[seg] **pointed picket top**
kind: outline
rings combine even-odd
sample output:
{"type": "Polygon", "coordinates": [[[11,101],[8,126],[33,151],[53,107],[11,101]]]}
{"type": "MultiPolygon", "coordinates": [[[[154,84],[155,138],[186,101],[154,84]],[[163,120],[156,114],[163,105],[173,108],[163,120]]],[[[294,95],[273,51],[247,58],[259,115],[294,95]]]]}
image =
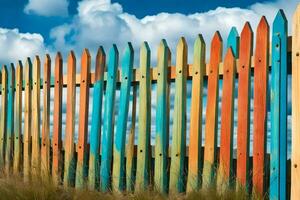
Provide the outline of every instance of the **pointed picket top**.
{"type": "MultiPolygon", "coordinates": [[[[33,71],[33,78],[36,78],[38,76],[35,74],[40,72],[40,62],[41,64],[39,56],[35,56],[34,60],[33,71]]],[[[37,80],[36,80],[34,81],[39,81],[37,80]]]]}
{"type": "MultiPolygon", "coordinates": [[[[194,70],[195,74],[200,69],[200,70],[205,70],[205,52],[206,45],[204,40],[202,34],[199,34],[196,39],[194,43],[194,62],[193,67],[195,71],[194,70]],[[199,68],[202,67],[204,68],[202,69],[201,69],[199,68]],[[200,65],[203,64],[203,66],[200,65]],[[202,59],[203,57],[204,59],[202,59]],[[204,63],[201,63],[202,62],[204,63]]],[[[205,71],[201,71],[203,72],[205,71]]]]}
{"type": "Polygon", "coordinates": [[[114,76],[115,78],[116,71],[118,67],[117,64],[118,66],[118,61],[119,53],[116,45],[114,43],[113,46],[110,48],[109,53],[108,70],[107,69],[108,75],[108,76],[113,78],[114,76]]]}
{"type": "Polygon", "coordinates": [[[222,42],[222,38],[219,31],[216,31],[211,42],[211,46],[214,47],[216,44],[216,46],[220,46],[220,45],[222,42]]]}
{"type": "Polygon", "coordinates": [[[227,49],[231,47],[233,52],[234,56],[238,58],[239,57],[238,53],[239,55],[238,47],[239,49],[239,35],[237,30],[236,27],[232,27],[228,36],[227,41],[227,49]]]}
{"type": "Polygon", "coordinates": [[[280,8],[276,15],[274,19],[273,24],[277,23],[280,24],[287,24],[287,19],[285,14],[283,10],[281,9],[280,8]]]}
{"type": "Polygon", "coordinates": [[[147,42],[145,41],[144,41],[141,46],[140,55],[140,67],[143,68],[146,66],[149,66],[150,68],[150,48],[147,42]]]}
{"type": "Polygon", "coordinates": [[[220,31],[216,31],[211,42],[211,46],[210,61],[210,73],[213,73],[215,70],[216,74],[218,72],[219,64],[221,61],[222,57],[222,53],[223,45],[221,36],[219,32],[220,31]]]}
{"type": "Polygon", "coordinates": [[[69,53],[68,58],[68,68],[71,67],[77,66],[76,65],[76,58],[73,50],[72,49],[69,53]]]}
{"type": "Polygon", "coordinates": [[[18,67],[22,68],[23,66],[22,61],[20,59],[17,63],[17,68],[20,68],[18,67]]]}
{"type": "Polygon", "coordinates": [[[262,16],[257,28],[257,34],[259,34],[261,32],[265,32],[269,30],[269,25],[265,16],[262,16]]]}
{"type": "Polygon", "coordinates": [[[241,33],[241,37],[248,36],[254,35],[253,34],[252,28],[249,22],[247,21],[244,26],[241,33]]]}
{"type": "Polygon", "coordinates": [[[49,54],[47,54],[46,53],[45,58],[44,66],[50,66],[51,64],[51,58],[49,54]]]}
{"type": "Polygon", "coordinates": [[[11,78],[9,80],[11,81],[9,83],[11,87],[15,86],[13,85],[15,73],[15,68],[13,63],[10,64],[9,73],[11,78]]]}
{"type": "MultiPolygon", "coordinates": [[[[169,58],[165,56],[169,56],[169,48],[166,40],[164,39],[162,39],[159,44],[159,46],[157,51],[157,55],[158,59],[157,62],[157,66],[159,69],[157,70],[164,70],[164,62],[167,61],[167,63],[169,58]]],[[[159,73],[163,72],[161,71],[159,72],[157,73],[159,73]]]]}
{"type": "Polygon", "coordinates": [[[141,46],[140,53],[140,66],[142,73],[146,73],[147,72],[147,68],[150,68],[150,59],[151,53],[150,48],[147,42],[145,41],[144,41],[141,46]]]}
{"type": "Polygon", "coordinates": [[[124,69],[125,70],[129,67],[127,66],[132,66],[133,64],[133,60],[134,52],[133,47],[131,43],[132,42],[128,42],[124,52],[122,63],[122,74],[124,69]]]}
{"type": "Polygon", "coordinates": [[[7,66],[5,65],[3,65],[2,68],[1,72],[2,70],[2,76],[5,76],[3,75],[7,76],[7,66]]]}
{"type": "Polygon", "coordinates": [[[82,66],[80,67],[84,68],[88,67],[88,66],[90,62],[91,58],[89,51],[86,47],[83,51],[81,59],[81,62],[82,66]]]}
{"type": "Polygon", "coordinates": [[[100,46],[98,49],[96,57],[96,61],[95,76],[95,81],[102,80],[103,78],[105,67],[106,60],[106,56],[103,46],[100,46]]]}
{"type": "Polygon", "coordinates": [[[58,63],[62,62],[62,56],[60,52],[57,52],[55,60],[56,63],[58,63]]]}
{"type": "Polygon", "coordinates": [[[298,4],[298,5],[294,12],[293,19],[293,23],[295,23],[298,19],[299,21],[300,13],[300,4],[298,4]]]}
{"type": "Polygon", "coordinates": [[[182,68],[184,64],[185,65],[186,65],[187,57],[187,45],[186,41],[184,37],[181,37],[178,42],[177,47],[176,66],[182,68]]]}

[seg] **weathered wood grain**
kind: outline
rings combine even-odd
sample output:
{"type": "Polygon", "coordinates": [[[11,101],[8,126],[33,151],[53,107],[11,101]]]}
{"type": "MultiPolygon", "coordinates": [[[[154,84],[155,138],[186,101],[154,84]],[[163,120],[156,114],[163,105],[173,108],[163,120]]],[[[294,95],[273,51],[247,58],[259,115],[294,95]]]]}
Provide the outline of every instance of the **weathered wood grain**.
{"type": "Polygon", "coordinates": [[[84,49],[81,59],[81,78],[80,91],[79,114],[78,139],[77,160],[76,177],[76,181],[75,185],[77,189],[83,187],[87,178],[88,169],[88,165],[87,155],[88,151],[87,147],[88,125],[89,102],[89,91],[90,77],[89,75],[90,71],[91,59],[89,51],[86,49],[84,49]]]}
{"type": "Polygon", "coordinates": [[[250,131],[250,101],[251,79],[250,77],[251,73],[250,69],[251,57],[253,49],[253,32],[248,21],[244,26],[244,27],[241,33],[240,39],[239,58],[240,62],[238,63],[239,69],[238,92],[238,113],[237,136],[237,168],[236,177],[237,187],[241,186],[245,187],[249,187],[249,153],[250,131]]]}
{"type": "Polygon", "coordinates": [[[193,64],[194,70],[192,81],[191,107],[190,114],[190,139],[188,160],[189,166],[188,171],[187,192],[191,192],[199,189],[200,185],[200,180],[201,176],[200,171],[200,165],[202,160],[201,156],[202,138],[202,112],[203,90],[203,81],[205,66],[205,50],[206,46],[202,35],[198,35],[198,36],[194,44],[194,60],[193,64]]]}
{"type": "Polygon", "coordinates": [[[218,107],[219,81],[219,64],[222,58],[222,50],[223,48],[222,39],[219,32],[216,32],[213,38],[211,43],[210,64],[210,73],[208,77],[207,96],[206,114],[205,137],[205,148],[204,152],[203,175],[203,187],[206,188],[210,187],[213,183],[215,178],[215,167],[216,155],[217,141],[218,107]]]}

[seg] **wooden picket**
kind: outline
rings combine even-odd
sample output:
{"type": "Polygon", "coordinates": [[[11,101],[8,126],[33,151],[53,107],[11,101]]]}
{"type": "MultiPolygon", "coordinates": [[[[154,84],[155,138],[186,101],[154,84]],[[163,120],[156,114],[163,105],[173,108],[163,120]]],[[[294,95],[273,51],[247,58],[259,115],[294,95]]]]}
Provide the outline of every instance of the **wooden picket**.
{"type": "Polygon", "coordinates": [[[14,135],[13,156],[13,171],[15,175],[19,175],[21,168],[21,163],[22,151],[21,153],[22,145],[21,137],[22,135],[22,93],[23,67],[21,61],[19,61],[16,69],[16,73],[15,77],[16,81],[15,88],[15,102],[14,107],[15,105],[14,112],[14,135]]]}
{"type": "Polygon", "coordinates": [[[119,55],[118,50],[116,45],[112,45],[114,46],[110,49],[107,70],[107,79],[106,92],[104,110],[104,115],[103,128],[101,148],[102,149],[101,153],[101,157],[100,176],[101,176],[100,183],[100,188],[102,192],[108,191],[110,187],[111,173],[111,166],[113,146],[114,122],[114,103],[115,99],[116,83],[118,63],[119,55]]]}
{"type": "Polygon", "coordinates": [[[232,161],[233,157],[232,156],[233,136],[234,122],[234,94],[235,78],[236,68],[234,60],[234,56],[231,46],[227,51],[224,61],[224,67],[222,95],[223,95],[222,101],[221,122],[221,130],[220,155],[217,182],[218,186],[218,190],[222,192],[223,191],[230,186],[230,178],[232,167],[233,162],[232,161]]]}
{"type": "Polygon", "coordinates": [[[202,112],[203,90],[203,79],[205,71],[205,43],[202,35],[198,35],[194,45],[194,59],[192,85],[191,110],[190,133],[189,156],[189,165],[188,174],[187,191],[190,192],[196,190],[200,188],[200,168],[201,158],[202,136],[202,112]]]}
{"type": "Polygon", "coordinates": [[[217,143],[217,126],[218,104],[219,82],[219,64],[222,58],[222,39],[219,32],[216,32],[212,40],[211,44],[210,63],[208,79],[207,94],[206,118],[205,137],[204,161],[203,162],[203,187],[208,188],[212,186],[214,179],[216,167],[215,163],[216,159],[217,143]]]}
{"type": "Polygon", "coordinates": [[[293,36],[292,49],[292,70],[293,68],[292,75],[292,139],[291,166],[291,199],[295,199],[299,198],[300,194],[300,122],[299,124],[300,116],[300,106],[299,102],[300,96],[300,42],[300,6],[299,4],[293,17],[292,38],[293,36]]]}
{"type": "Polygon", "coordinates": [[[58,52],[52,67],[50,55],[45,55],[42,73],[40,56],[36,56],[33,65],[28,57],[24,69],[21,60],[17,63],[15,71],[12,63],[8,69],[4,64],[1,71],[0,153],[0,168],[7,175],[13,174],[23,176],[26,182],[37,176],[47,179],[52,179],[55,184],[67,187],[86,188],[92,190],[126,192],[141,192],[150,188],[166,194],[191,192],[216,186],[218,194],[236,186],[263,198],[278,199],[297,199],[300,195],[300,149],[300,108],[299,104],[300,92],[299,88],[300,82],[300,5],[294,15],[292,37],[288,37],[288,22],[283,11],[279,10],[273,22],[273,28],[270,42],[269,24],[264,16],[261,19],[256,30],[255,52],[253,57],[253,33],[249,22],[246,22],[240,34],[234,26],[228,34],[225,58],[222,57],[223,44],[221,34],[217,30],[211,42],[209,63],[206,63],[206,44],[201,34],[196,37],[193,52],[193,64],[188,64],[188,45],[184,37],[180,38],[177,47],[175,67],[171,61],[171,53],[166,40],[162,40],[157,49],[157,66],[151,66],[150,48],[147,42],[143,42],[140,49],[139,66],[134,68],[134,52],[131,43],[127,43],[119,69],[119,54],[116,44],[110,49],[107,63],[104,49],[101,45],[93,62],[88,49],[84,49],[81,58],[80,71],[76,73],[76,57],[73,51],[68,54],[66,74],[63,74],[63,56],[58,52]],[[288,137],[290,112],[292,112],[291,164],[289,169],[288,137]],[[292,111],[289,108],[288,94],[292,90],[292,111]],[[76,88],[80,88],[80,101],[76,102],[76,88]],[[63,97],[63,87],[67,88],[67,98],[65,103],[63,97]],[[291,74],[292,80],[292,88],[288,88],[288,79],[291,74]],[[92,107],[89,107],[90,89],[92,96],[92,107]],[[95,63],[95,71],[91,72],[91,63],[95,63]],[[63,119],[64,108],[66,104],[66,115],[63,119]],[[266,150],[270,141],[270,152],[266,150]],[[55,68],[51,77],[51,67],[55,68]],[[79,104],[79,114],[75,109],[79,104]],[[271,121],[268,121],[269,109],[271,121]],[[66,128],[62,130],[64,121],[66,128]],[[249,140],[253,135],[253,143],[249,140]],[[169,131],[170,124],[173,129],[169,131]],[[270,140],[267,137],[270,132],[270,140]],[[40,103],[41,94],[43,99],[40,103]]]}
{"type": "Polygon", "coordinates": [[[140,80],[139,97],[140,101],[139,102],[139,125],[137,153],[137,160],[136,183],[136,188],[135,186],[136,191],[142,190],[146,189],[149,183],[150,173],[150,151],[151,117],[151,95],[150,74],[146,72],[150,70],[150,49],[148,43],[144,42],[141,47],[140,53],[141,81],[140,80]]]}
{"type": "MultiPolygon", "coordinates": [[[[49,178],[50,170],[50,145],[51,147],[50,140],[50,88],[51,82],[50,84],[51,72],[51,59],[49,55],[47,54],[45,58],[44,68],[43,85],[43,112],[42,117],[43,115],[42,122],[42,138],[41,143],[42,141],[41,150],[41,176],[47,179],[49,178]]],[[[17,72],[17,83],[20,84],[19,88],[22,92],[22,75],[19,74],[19,78],[18,80],[18,70],[17,72]]],[[[22,98],[20,96],[20,103],[21,105],[21,100],[22,98]]],[[[19,72],[20,73],[22,74],[22,71],[19,72]]],[[[17,84],[17,88],[18,90],[18,86],[17,84]]],[[[17,95],[16,93],[16,97],[17,99],[17,95]]]]}
{"type": "Polygon", "coordinates": [[[286,117],[287,113],[287,47],[287,21],[285,16],[282,10],[279,10],[273,22],[272,41],[272,79],[270,95],[271,113],[271,130],[270,173],[270,199],[286,199],[286,186],[285,182],[287,175],[286,167],[287,151],[287,121],[286,117]]]}
{"type": "Polygon", "coordinates": [[[65,141],[65,146],[64,169],[64,184],[65,186],[69,186],[74,184],[75,176],[75,148],[74,144],[75,128],[75,114],[76,92],[75,78],[76,74],[76,59],[73,51],[72,50],[69,54],[68,59],[68,64],[67,75],[68,79],[67,86],[67,98],[66,119],[65,141]]]}
{"type": "Polygon", "coordinates": [[[13,151],[14,125],[14,95],[15,75],[15,71],[14,66],[15,65],[11,64],[8,74],[8,99],[7,118],[7,127],[6,146],[5,159],[6,173],[9,174],[11,173],[13,159],[12,155],[13,151]]]}
{"type": "Polygon", "coordinates": [[[62,79],[63,75],[62,62],[62,57],[60,53],[58,52],[55,59],[55,73],[54,100],[54,111],[55,115],[53,115],[53,129],[52,144],[53,142],[52,149],[53,153],[52,160],[52,175],[54,183],[57,184],[61,182],[61,178],[62,168],[61,164],[62,160],[61,156],[62,144],[62,137],[61,139],[62,133],[62,84],[63,80],[62,79]]]}
{"type": "Polygon", "coordinates": [[[251,90],[250,82],[251,84],[250,75],[250,67],[252,51],[253,35],[251,27],[247,21],[240,35],[239,61],[238,70],[239,75],[238,84],[238,107],[237,142],[237,172],[236,170],[237,187],[243,186],[248,188],[249,184],[249,154],[250,132],[250,88],[251,90]]]}
{"type": "Polygon", "coordinates": [[[113,189],[118,191],[123,191],[125,188],[125,144],[127,124],[129,104],[129,99],[131,84],[132,75],[133,61],[133,48],[131,44],[132,43],[128,43],[127,47],[126,47],[122,62],[122,77],[120,93],[120,98],[118,118],[117,124],[116,135],[114,139],[113,168],[113,175],[112,177],[113,189]]]}
{"type": "Polygon", "coordinates": [[[266,142],[267,137],[266,133],[267,125],[267,96],[268,84],[269,48],[269,26],[267,22],[265,17],[262,17],[259,24],[257,29],[256,40],[255,58],[254,77],[254,100],[253,139],[253,168],[252,175],[253,191],[257,193],[262,196],[264,195],[265,185],[265,181],[266,153],[266,142]]]}
{"type": "MultiPolygon", "coordinates": [[[[102,119],[101,120],[102,113],[102,101],[103,97],[104,77],[104,72],[106,60],[106,56],[102,45],[98,50],[96,58],[95,75],[93,102],[92,123],[90,137],[90,147],[89,170],[89,178],[88,183],[90,189],[96,189],[99,185],[100,177],[99,179],[100,171],[100,161],[99,163],[100,157],[99,158],[100,150],[101,125],[102,119]]],[[[74,89],[75,87],[75,79],[74,80],[74,89]]],[[[74,99],[70,99],[71,103],[74,99]]],[[[75,73],[73,77],[75,78],[75,73]]],[[[74,120],[71,122],[74,123],[74,120]]]]}

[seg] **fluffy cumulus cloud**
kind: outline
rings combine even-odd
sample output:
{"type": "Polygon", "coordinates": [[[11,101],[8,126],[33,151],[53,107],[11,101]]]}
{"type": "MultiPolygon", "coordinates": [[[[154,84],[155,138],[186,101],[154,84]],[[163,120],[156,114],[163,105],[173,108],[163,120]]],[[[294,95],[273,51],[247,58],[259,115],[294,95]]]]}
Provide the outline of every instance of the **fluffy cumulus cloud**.
{"type": "Polygon", "coordinates": [[[69,3],[68,0],[29,0],[28,4],[25,6],[24,11],[25,13],[30,14],[35,14],[43,16],[67,16],[68,14],[68,7],[69,3]]]}
{"type": "Polygon", "coordinates": [[[36,54],[42,54],[45,50],[43,37],[39,34],[21,33],[20,33],[18,29],[8,29],[0,28],[0,60],[1,64],[8,64],[8,62],[16,61],[20,59],[24,59],[29,56],[32,56],[36,54]]]}
{"type": "MultiPolygon", "coordinates": [[[[155,55],[155,50],[161,39],[165,37],[174,55],[177,41],[180,36],[184,36],[191,48],[194,40],[198,33],[202,33],[206,42],[208,48],[211,38],[216,30],[220,30],[225,44],[229,30],[232,26],[236,26],[240,32],[246,21],[250,21],[254,31],[262,15],[266,15],[271,25],[274,16],[279,8],[283,8],[289,17],[292,13],[297,2],[293,0],[286,4],[284,0],[280,0],[274,3],[258,3],[251,6],[248,9],[219,7],[213,10],[207,12],[185,15],[178,13],[161,13],[151,16],[147,16],[141,19],[129,13],[124,12],[121,5],[117,3],[113,3],[109,0],[86,0],[79,2],[78,13],[73,19],[71,23],[61,25],[52,29],[50,36],[54,41],[54,47],[57,49],[62,49],[66,50],[75,49],[75,51],[81,51],[85,46],[95,50],[98,45],[103,45],[107,48],[116,43],[122,49],[127,41],[132,41],[136,50],[143,41],[148,41],[155,55]]],[[[190,56],[192,50],[190,49],[190,56]]]]}

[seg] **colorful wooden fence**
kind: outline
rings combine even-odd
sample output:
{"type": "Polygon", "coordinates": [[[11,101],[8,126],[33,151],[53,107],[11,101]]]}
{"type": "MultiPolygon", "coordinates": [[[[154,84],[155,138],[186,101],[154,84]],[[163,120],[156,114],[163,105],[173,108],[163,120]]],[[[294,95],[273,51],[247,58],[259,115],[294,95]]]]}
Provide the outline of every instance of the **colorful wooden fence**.
{"type": "Polygon", "coordinates": [[[0,160],[0,166],[5,174],[21,174],[26,182],[37,175],[52,177],[55,184],[80,188],[84,187],[104,191],[141,191],[152,187],[164,193],[190,192],[194,190],[216,186],[220,192],[237,187],[263,196],[268,195],[270,199],[298,199],[300,195],[300,76],[300,6],[298,6],[293,19],[293,37],[287,37],[288,24],[282,9],[278,12],[270,29],[266,18],[262,17],[256,30],[255,45],[252,28],[247,21],[239,36],[236,28],[232,28],[227,40],[227,46],[223,55],[223,45],[221,33],[216,32],[211,42],[209,61],[206,65],[206,45],[201,35],[196,36],[193,52],[193,64],[188,64],[188,45],[183,37],[179,39],[176,52],[176,65],[172,67],[170,50],[165,39],[159,44],[157,58],[157,67],[150,67],[151,52],[147,42],[143,43],[140,50],[140,67],[134,68],[134,50],[129,42],[121,59],[116,44],[111,48],[107,57],[103,48],[99,48],[95,61],[95,72],[91,72],[91,57],[88,50],[84,50],[81,58],[80,73],[76,75],[76,60],[74,52],[70,52],[67,61],[67,74],[63,74],[63,58],[58,52],[54,63],[54,76],[51,75],[51,58],[47,54],[42,71],[40,58],[36,56],[33,62],[28,58],[25,65],[20,60],[15,71],[13,63],[10,67],[3,66],[1,73],[0,160]],[[288,78],[292,73],[292,142],[291,165],[291,191],[289,188],[287,140],[288,98],[288,78]],[[63,87],[67,91],[65,129],[62,128],[63,87]],[[156,97],[155,112],[151,114],[152,96],[156,97]],[[270,154],[267,153],[267,134],[270,130],[270,154]],[[170,89],[174,81],[175,95],[174,99],[170,98],[170,89]],[[190,129],[187,133],[187,115],[190,115],[190,129]],[[191,96],[187,95],[187,84],[191,84],[191,96]],[[170,115],[171,101],[174,101],[174,113],[170,115]],[[268,113],[270,113],[271,128],[268,130],[268,113]],[[191,103],[190,110],[186,109],[188,97],[191,103]],[[54,100],[51,100],[50,91],[54,89],[54,100]],[[78,131],[74,124],[78,116],[78,131]],[[89,112],[92,118],[89,130],[89,112]],[[76,94],[76,87],[80,87],[80,92],[76,94]],[[76,105],[79,105],[79,113],[76,113],[76,105]],[[169,130],[170,120],[174,128],[169,130]],[[92,107],[88,106],[92,96],[92,107]],[[221,122],[219,131],[218,124],[219,117],[221,122]],[[76,103],[76,95],[81,96],[76,103]],[[151,130],[151,125],[155,125],[155,130],[151,130]],[[234,149],[235,135],[237,145],[234,149]],[[253,143],[249,140],[253,134],[253,143]],[[150,120],[154,114],[155,121],[150,120]],[[135,133],[136,120],[138,128],[135,133]],[[53,128],[49,125],[53,120],[53,128]],[[220,108],[221,116],[217,115],[220,108]],[[201,133],[204,126],[205,133],[201,133]]]}

